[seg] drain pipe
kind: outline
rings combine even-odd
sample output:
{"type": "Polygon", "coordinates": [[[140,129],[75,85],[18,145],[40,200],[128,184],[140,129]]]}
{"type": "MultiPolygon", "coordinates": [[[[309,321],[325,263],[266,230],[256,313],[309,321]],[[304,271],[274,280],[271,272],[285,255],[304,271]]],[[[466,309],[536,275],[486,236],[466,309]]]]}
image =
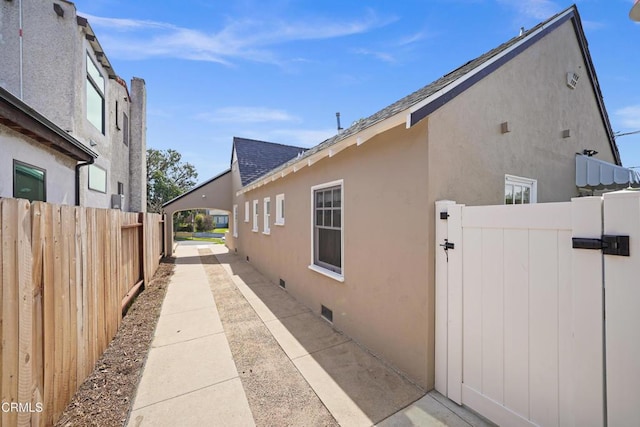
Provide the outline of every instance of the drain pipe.
{"type": "Polygon", "coordinates": [[[20,89],[19,87],[20,93],[20,99],[24,101],[23,94],[23,13],[22,0],[19,0],[19,69],[20,89]]]}
{"type": "Polygon", "coordinates": [[[81,167],[90,165],[94,163],[94,159],[93,158],[89,161],[76,164],[75,169],[75,206],[80,206],[80,169],[81,167]]]}

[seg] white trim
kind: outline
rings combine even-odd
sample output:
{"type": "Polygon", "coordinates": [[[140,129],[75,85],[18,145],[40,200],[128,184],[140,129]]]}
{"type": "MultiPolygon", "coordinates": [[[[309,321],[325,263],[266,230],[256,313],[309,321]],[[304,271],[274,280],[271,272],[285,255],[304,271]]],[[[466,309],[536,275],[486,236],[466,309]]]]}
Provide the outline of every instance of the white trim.
{"type": "Polygon", "coordinates": [[[524,38],[472,70],[463,75],[441,89],[409,108],[409,112],[413,113],[432,102],[438,98],[449,92],[469,79],[480,73],[485,69],[511,52],[517,49],[523,44],[528,42],[531,38],[544,31],[549,27],[561,20],[567,15],[574,13],[574,8],[570,8],[564,13],[558,16],[553,20],[542,26],[535,31],[528,34],[524,38]]]}
{"type": "Polygon", "coordinates": [[[345,272],[345,255],[344,251],[345,235],[345,224],[344,220],[345,204],[345,200],[344,195],[345,191],[344,184],[344,179],[341,179],[329,182],[312,186],[310,190],[310,205],[311,209],[310,216],[310,263],[309,268],[312,270],[332,278],[341,282],[344,282],[345,272]],[[340,185],[341,191],[341,264],[340,268],[341,272],[337,273],[322,267],[315,264],[314,254],[315,248],[314,234],[315,222],[315,199],[314,194],[316,190],[332,187],[340,185]]]}
{"type": "MultiPolygon", "coordinates": [[[[506,174],[505,175],[504,182],[504,186],[511,184],[512,185],[517,185],[524,186],[530,188],[530,197],[529,204],[533,204],[537,203],[537,180],[535,179],[506,174]]],[[[506,193],[503,197],[503,204],[506,204],[506,193]]]]}
{"type": "Polygon", "coordinates": [[[233,208],[233,237],[236,238],[238,237],[238,228],[237,224],[238,220],[238,205],[234,203],[233,208]]]}
{"type": "Polygon", "coordinates": [[[250,206],[249,201],[245,201],[245,212],[244,221],[245,223],[249,223],[250,219],[250,206]]]}
{"type": "Polygon", "coordinates": [[[270,235],[270,212],[271,208],[270,203],[270,197],[265,197],[263,200],[263,234],[268,235],[270,235]]]}
{"type": "MultiPolygon", "coordinates": [[[[538,34],[562,19],[569,14],[574,13],[574,9],[570,8],[564,13],[560,15],[537,30],[529,34],[521,40],[469,72],[455,80],[443,88],[419,102],[379,122],[352,135],[351,135],[336,144],[342,144],[346,147],[356,144],[361,145],[378,134],[399,125],[403,125],[407,128],[410,128],[411,118],[411,114],[432,102],[447,93],[474,76],[483,71],[488,67],[525,43],[538,34]]],[[[306,166],[310,166],[318,160],[310,161],[308,158],[303,158],[283,170],[296,172],[306,166]]],[[[312,156],[323,157],[330,155],[330,150],[336,151],[335,145],[325,148],[312,156]]],[[[253,186],[247,186],[238,191],[237,195],[242,194],[257,188],[253,186]]],[[[267,177],[272,176],[268,172],[267,177]]]]}
{"type": "Polygon", "coordinates": [[[253,225],[252,230],[253,232],[257,232],[259,231],[258,226],[258,201],[259,200],[255,199],[252,204],[253,206],[253,225]]]}
{"type": "Polygon", "coordinates": [[[284,206],[285,200],[285,195],[286,194],[283,193],[276,195],[275,199],[276,209],[276,216],[275,220],[274,225],[283,226],[285,225],[285,218],[282,207],[284,206]]]}
{"type": "Polygon", "coordinates": [[[335,280],[340,282],[343,283],[345,279],[343,274],[339,274],[314,264],[312,264],[307,267],[311,270],[321,274],[335,280]]]}

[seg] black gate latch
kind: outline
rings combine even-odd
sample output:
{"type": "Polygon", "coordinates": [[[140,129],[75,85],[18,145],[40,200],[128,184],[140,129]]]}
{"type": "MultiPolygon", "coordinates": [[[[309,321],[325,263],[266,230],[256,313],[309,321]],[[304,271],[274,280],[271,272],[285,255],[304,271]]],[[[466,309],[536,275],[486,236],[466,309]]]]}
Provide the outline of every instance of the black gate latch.
{"type": "Polygon", "coordinates": [[[602,235],[602,239],[588,238],[572,238],[573,246],[574,249],[589,249],[602,250],[604,255],[630,256],[629,236],[608,235],[602,235]]]}

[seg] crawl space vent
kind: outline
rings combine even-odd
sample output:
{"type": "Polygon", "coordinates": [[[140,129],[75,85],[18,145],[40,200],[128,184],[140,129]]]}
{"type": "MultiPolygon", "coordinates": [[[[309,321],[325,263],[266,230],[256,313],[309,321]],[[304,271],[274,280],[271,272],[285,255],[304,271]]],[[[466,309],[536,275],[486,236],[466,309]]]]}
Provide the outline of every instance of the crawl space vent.
{"type": "Polygon", "coordinates": [[[332,323],[333,323],[333,317],[332,310],[329,309],[323,305],[321,305],[321,316],[328,321],[332,323]]]}

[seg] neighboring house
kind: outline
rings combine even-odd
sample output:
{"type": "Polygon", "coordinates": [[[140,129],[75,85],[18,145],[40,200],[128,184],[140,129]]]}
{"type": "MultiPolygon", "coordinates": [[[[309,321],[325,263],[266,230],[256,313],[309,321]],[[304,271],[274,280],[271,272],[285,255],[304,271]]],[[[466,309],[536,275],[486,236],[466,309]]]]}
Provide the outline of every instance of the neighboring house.
{"type": "Polygon", "coordinates": [[[46,201],[59,204],[75,204],[78,196],[78,170],[76,166],[93,162],[97,154],[4,89],[0,88],[0,146],[3,152],[4,164],[0,169],[0,197],[10,197],[46,201]]]}
{"type": "Polygon", "coordinates": [[[201,204],[233,212],[227,244],[274,282],[285,281],[287,291],[340,330],[385,359],[428,390],[434,385],[435,286],[434,259],[440,243],[435,241],[435,201],[448,199],[469,205],[509,204],[566,201],[598,186],[617,185],[607,181],[608,172],[588,184],[578,179],[582,172],[576,165],[593,163],[581,153],[598,150],[597,158],[614,174],[631,172],[622,167],[577,9],[573,6],[347,129],[309,150],[251,141],[251,150],[243,150],[246,140],[234,139],[231,169],[164,205],[168,214],[201,204]],[[276,152],[288,153],[276,159],[276,152]]]}
{"type": "MultiPolygon", "coordinates": [[[[84,166],[78,162],[79,200],[67,197],[62,199],[62,203],[77,204],[89,207],[118,208],[130,211],[146,211],[146,89],[143,79],[133,78],[130,88],[115,72],[87,20],[77,15],[75,5],[70,1],[22,0],[0,2],[0,85],[32,109],[96,154],[93,164],[84,166]]],[[[48,180],[46,193],[52,194],[53,186],[75,185],[75,172],[70,181],[48,180]]],[[[42,170],[46,162],[36,155],[22,161],[42,170]]],[[[5,157],[0,169],[12,167],[13,158],[5,157]]],[[[15,150],[20,150],[21,141],[14,139],[15,150]]],[[[0,196],[14,196],[5,191],[0,196]]],[[[8,187],[3,178],[2,188],[8,187]]]]}

